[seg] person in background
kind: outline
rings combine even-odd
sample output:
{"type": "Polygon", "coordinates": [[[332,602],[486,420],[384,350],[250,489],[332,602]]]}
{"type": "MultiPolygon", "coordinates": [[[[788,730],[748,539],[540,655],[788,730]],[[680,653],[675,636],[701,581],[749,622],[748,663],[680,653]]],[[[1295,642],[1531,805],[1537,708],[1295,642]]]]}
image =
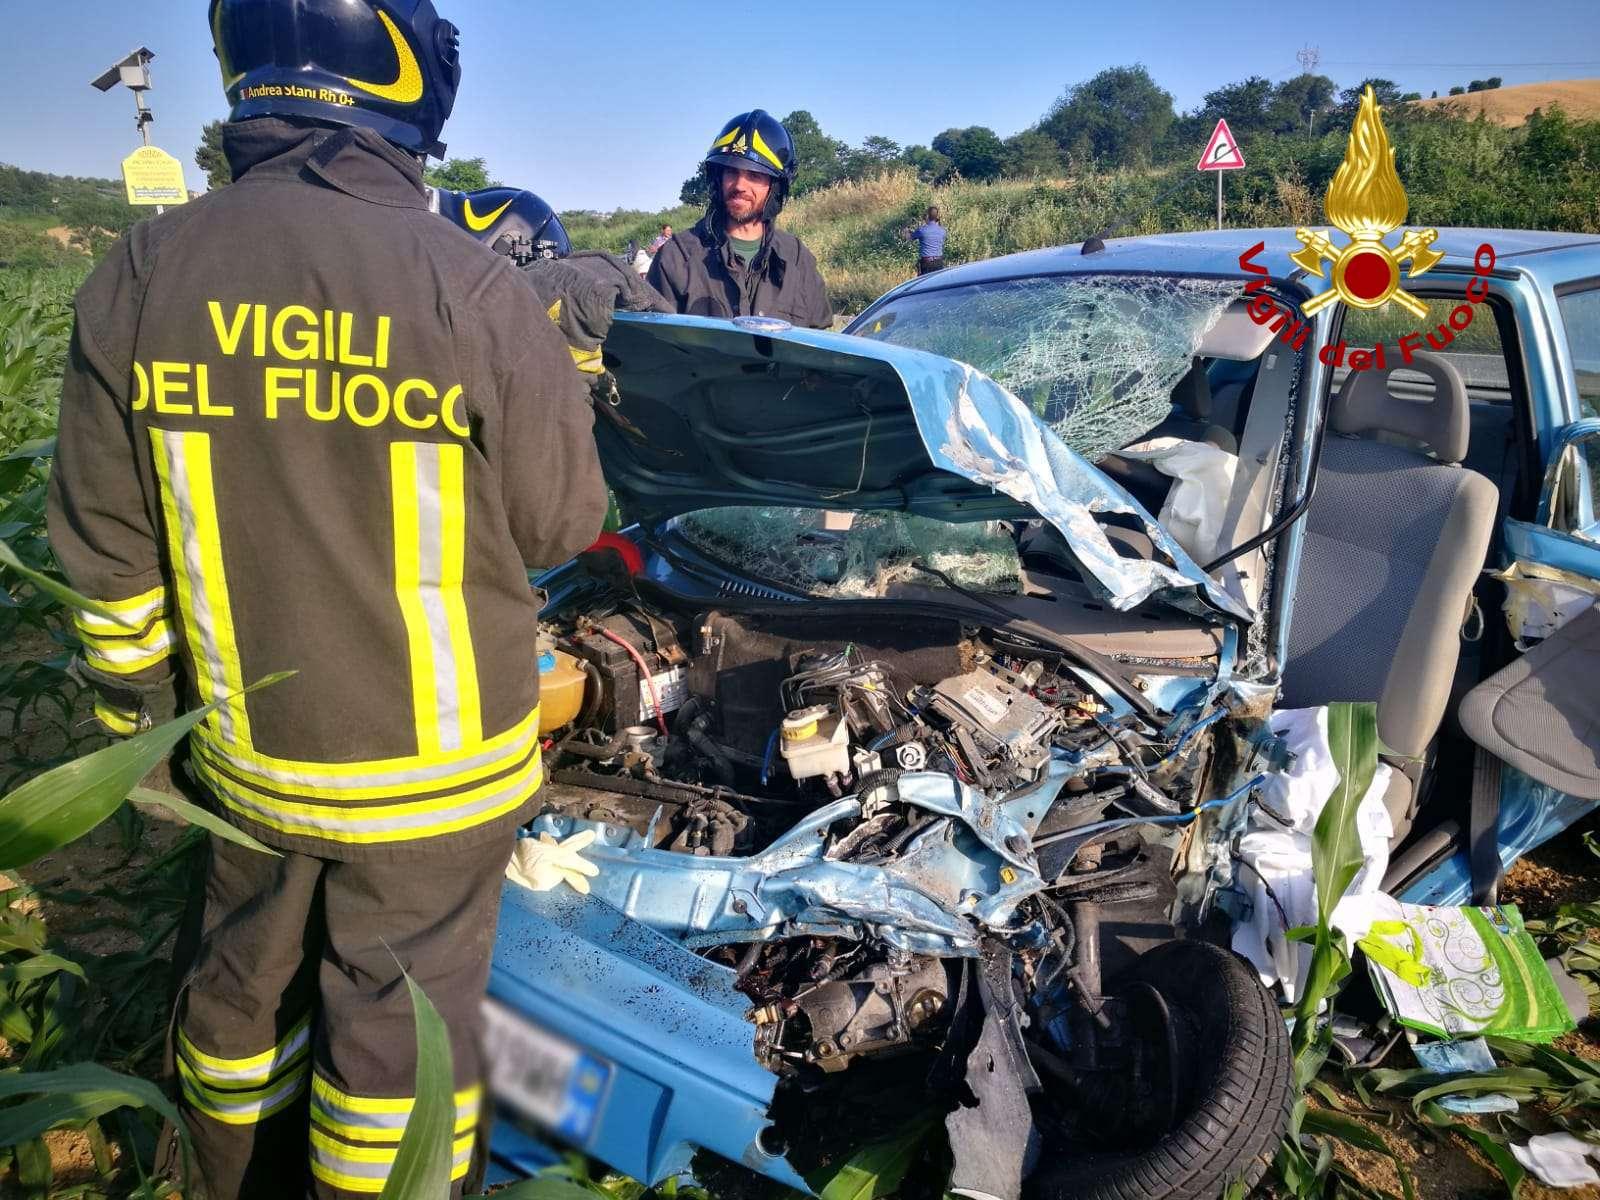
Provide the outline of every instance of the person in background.
{"type": "Polygon", "coordinates": [[[673,230],[670,224],[663,224],[660,234],[652,241],[646,249],[646,253],[653,257],[673,236],[673,230]]]}
{"type": "Polygon", "coordinates": [[[907,239],[917,241],[919,248],[918,274],[923,275],[944,268],[944,250],[946,239],[946,230],[940,222],[941,213],[937,206],[929,206],[926,211],[924,223],[906,232],[907,239]]]}
{"type": "Polygon", "coordinates": [[[803,327],[828,328],[832,322],[831,306],[814,257],[795,235],[777,229],[775,223],[797,172],[793,143],[782,123],[760,109],[733,117],[714,140],[702,164],[710,190],[707,215],[689,231],[672,236],[656,251],[647,280],[676,312],[712,317],[769,316],[803,327]]]}

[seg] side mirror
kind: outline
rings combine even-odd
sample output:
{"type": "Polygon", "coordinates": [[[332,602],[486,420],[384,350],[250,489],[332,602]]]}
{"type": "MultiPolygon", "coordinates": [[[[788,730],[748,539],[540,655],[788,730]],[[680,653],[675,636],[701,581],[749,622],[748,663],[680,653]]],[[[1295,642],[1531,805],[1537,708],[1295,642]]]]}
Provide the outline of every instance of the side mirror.
{"type": "Polygon", "coordinates": [[[1546,472],[1539,508],[1539,521],[1554,531],[1600,545],[1600,420],[1585,419],[1566,426],[1557,432],[1554,448],[1546,472]]]}

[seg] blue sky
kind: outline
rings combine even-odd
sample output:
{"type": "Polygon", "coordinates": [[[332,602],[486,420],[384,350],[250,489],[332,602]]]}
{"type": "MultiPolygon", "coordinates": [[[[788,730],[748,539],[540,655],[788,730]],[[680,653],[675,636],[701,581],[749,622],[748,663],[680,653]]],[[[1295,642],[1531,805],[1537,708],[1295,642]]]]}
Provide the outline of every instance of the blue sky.
{"type": "MultiPolygon", "coordinates": [[[[1294,53],[1306,43],[1321,47],[1322,71],[1343,85],[1378,74],[1424,94],[1498,73],[1507,83],[1600,76],[1600,21],[1595,0],[1461,0],[1421,9],[1384,0],[1346,0],[1338,5],[1130,0],[1091,6],[1064,0],[887,0],[713,5],[676,0],[576,4],[529,0],[435,0],[443,13],[462,27],[463,86],[446,138],[452,155],[483,156],[500,180],[537,191],[557,208],[659,207],[675,201],[680,184],[726,117],[757,105],[778,113],[809,108],[829,134],[855,142],[872,133],[923,144],[951,125],[984,124],[1007,136],[1037,120],[1064,88],[1110,65],[1142,61],[1183,110],[1197,105],[1206,90],[1256,73],[1280,79],[1300,71],[1294,53]]],[[[139,43],[154,49],[154,140],[185,162],[191,188],[204,185],[191,157],[203,122],[226,113],[201,0],[15,0],[6,6],[9,60],[0,71],[0,161],[59,173],[111,176],[136,141],[128,92],[97,93],[88,81],[139,43]]]]}

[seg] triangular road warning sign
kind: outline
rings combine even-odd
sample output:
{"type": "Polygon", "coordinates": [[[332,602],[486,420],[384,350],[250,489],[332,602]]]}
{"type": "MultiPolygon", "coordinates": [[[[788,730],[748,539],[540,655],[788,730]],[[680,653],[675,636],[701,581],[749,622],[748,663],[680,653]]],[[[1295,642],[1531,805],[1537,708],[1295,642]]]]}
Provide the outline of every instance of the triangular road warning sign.
{"type": "Polygon", "coordinates": [[[1197,166],[1198,171],[1241,169],[1246,165],[1238,144],[1225,119],[1219,119],[1197,166]]]}

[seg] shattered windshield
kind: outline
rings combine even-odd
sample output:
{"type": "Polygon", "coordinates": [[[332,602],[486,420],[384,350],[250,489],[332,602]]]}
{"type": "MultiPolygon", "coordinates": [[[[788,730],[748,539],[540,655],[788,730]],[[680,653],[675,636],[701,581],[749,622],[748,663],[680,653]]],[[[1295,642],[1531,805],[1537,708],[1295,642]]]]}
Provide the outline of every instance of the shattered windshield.
{"type": "Polygon", "coordinates": [[[906,295],[871,311],[871,320],[854,332],[869,338],[932,352],[967,363],[995,379],[1033,409],[1070,447],[1092,462],[1134,442],[1172,412],[1171,389],[1188,370],[1204,336],[1239,293],[1238,281],[1164,276],[1070,275],[1001,281],[906,295]]]}
{"type": "Polygon", "coordinates": [[[883,598],[895,584],[910,583],[926,587],[944,587],[937,571],[962,588],[992,592],[1017,592],[1021,565],[1014,540],[1005,526],[997,522],[950,523],[913,514],[889,511],[837,512],[795,507],[729,507],[696,511],[676,519],[677,532],[701,551],[790,591],[828,597],[883,598]]]}

